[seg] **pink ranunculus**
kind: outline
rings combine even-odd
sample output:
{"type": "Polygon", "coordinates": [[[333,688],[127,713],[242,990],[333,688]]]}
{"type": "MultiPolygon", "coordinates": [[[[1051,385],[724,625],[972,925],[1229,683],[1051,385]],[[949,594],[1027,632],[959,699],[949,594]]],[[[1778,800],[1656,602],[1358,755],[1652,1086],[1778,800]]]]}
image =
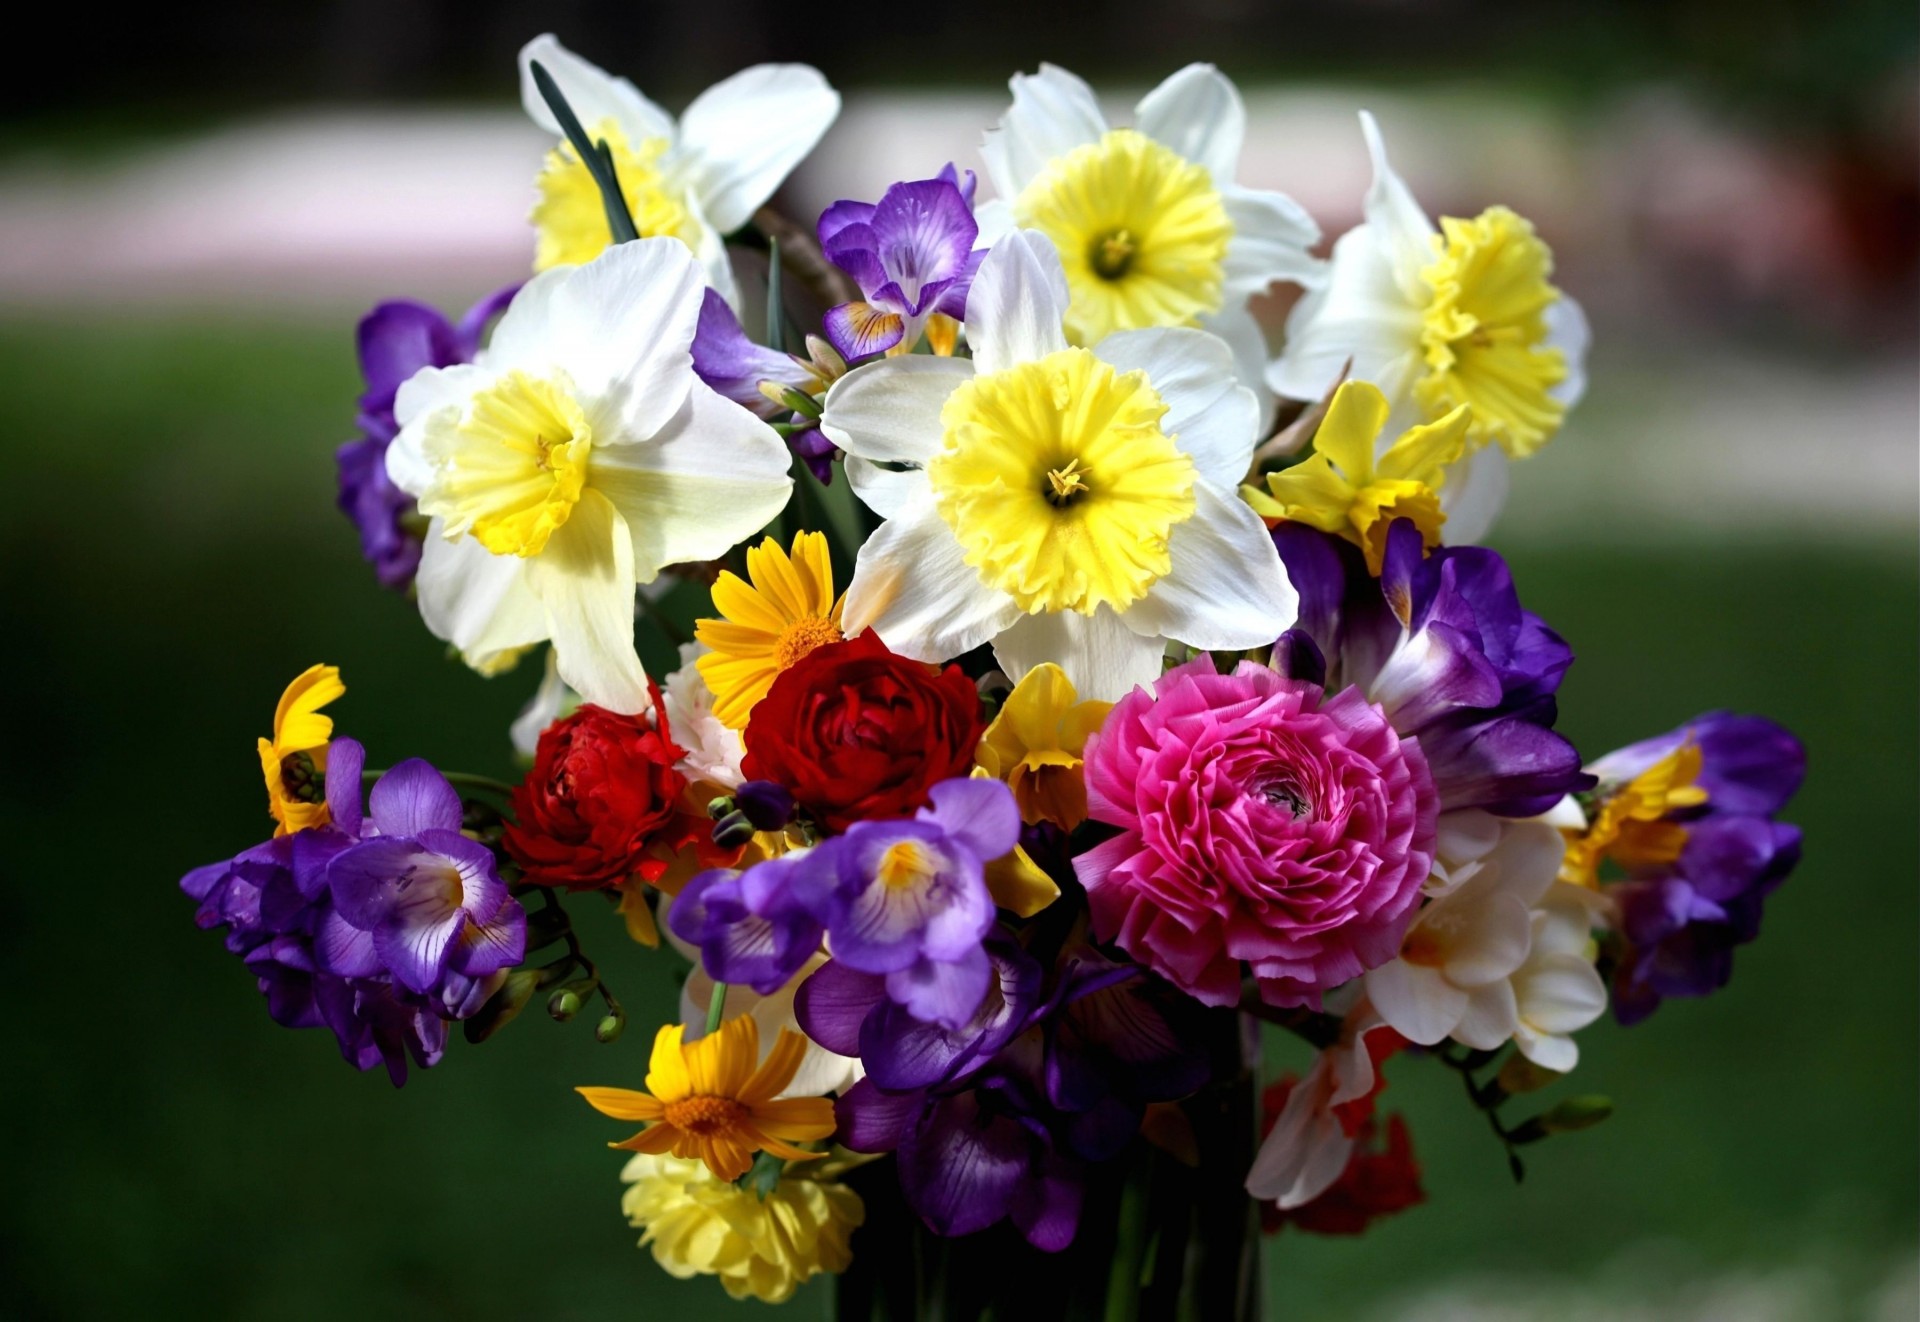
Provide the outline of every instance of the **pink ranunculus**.
{"type": "Polygon", "coordinates": [[[1319,1007],[1322,993],[1394,957],[1431,869],[1436,839],[1437,795],[1418,741],[1397,736],[1380,709],[1353,687],[1328,700],[1321,688],[1249,662],[1223,676],[1204,655],[1121,699],[1087,747],[1085,766],[1091,818],[1123,828],[1120,834],[1075,859],[1076,870],[1089,895],[1095,931],[1205,1003],[1228,1006],[1240,999],[1242,964],[1249,965],[1269,1005],[1319,1007]]]}

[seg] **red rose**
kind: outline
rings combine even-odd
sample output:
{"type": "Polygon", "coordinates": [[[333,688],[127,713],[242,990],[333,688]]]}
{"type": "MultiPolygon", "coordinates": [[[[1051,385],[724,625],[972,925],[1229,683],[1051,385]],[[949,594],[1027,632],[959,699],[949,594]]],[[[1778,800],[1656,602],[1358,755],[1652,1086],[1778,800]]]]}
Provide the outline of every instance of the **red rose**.
{"type": "Polygon", "coordinates": [[[743,770],[748,779],[776,781],[829,830],[841,831],[854,821],[904,816],[927,804],[929,787],[945,779],[968,776],[983,729],[977,688],[956,665],[942,669],[898,656],[869,631],[850,640],[822,645],[782,672],[753,711],[745,732],[743,770]]]}
{"type": "Polygon", "coordinates": [[[653,882],[665,872],[671,855],[709,833],[711,824],[683,802],[687,781],[673,766],[685,753],[675,745],[656,691],[655,724],[588,704],[547,728],[539,738],[534,766],[513,794],[514,821],[505,827],[503,845],[531,882],[579,890],[612,887],[636,875],[653,882]]]}

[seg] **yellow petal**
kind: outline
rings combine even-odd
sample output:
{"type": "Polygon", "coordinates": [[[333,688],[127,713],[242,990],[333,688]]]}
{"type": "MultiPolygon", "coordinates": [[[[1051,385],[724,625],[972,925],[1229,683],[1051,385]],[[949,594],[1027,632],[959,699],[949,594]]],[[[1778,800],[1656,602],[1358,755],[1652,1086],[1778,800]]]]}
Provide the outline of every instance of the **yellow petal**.
{"type": "Polygon", "coordinates": [[[1464,452],[1469,432],[1470,410],[1462,404],[1435,421],[1411,428],[1396,441],[1381,458],[1378,471],[1381,478],[1419,482],[1436,491],[1442,487],[1447,466],[1459,460],[1464,452]]]}
{"type": "Polygon", "coordinates": [[[1024,918],[1034,915],[1054,902],[1060,895],[1058,884],[1034,863],[1022,847],[1017,846],[1011,853],[988,864],[985,870],[986,883],[996,905],[1024,918]]]}
{"type": "Polygon", "coordinates": [[[736,1095],[738,1099],[751,1105],[765,1102],[775,1097],[790,1084],[804,1058],[807,1041],[802,1035],[782,1028],[772,1049],[736,1095]]]}
{"type": "Polygon", "coordinates": [[[282,753],[318,748],[329,740],[333,727],[332,719],[318,714],[320,708],[345,694],[345,688],[336,666],[314,665],[291,682],[279,700],[274,719],[274,743],[282,753]]]}
{"type": "Polygon", "coordinates": [[[824,1139],[833,1133],[836,1127],[833,1104],[823,1097],[781,1099],[757,1102],[751,1108],[752,1123],[765,1135],[777,1139],[804,1141],[824,1139]]]}
{"type": "MultiPolygon", "coordinates": [[[[761,592],[756,583],[751,583],[726,570],[716,580],[710,590],[716,611],[726,620],[738,625],[777,636],[788,621],[776,603],[761,592]]],[[[763,563],[756,556],[756,552],[764,548],[753,548],[748,551],[749,576],[763,563]]]]}
{"type": "Polygon", "coordinates": [[[678,1024],[663,1025],[658,1032],[652,1049],[646,1081],[647,1091],[665,1104],[681,1100],[693,1093],[682,1043],[683,1027],[678,1024]]]}
{"type": "Polygon", "coordinates": [[[656,1123],[627,1139],[607,1144],[610,1148],[658,1155],[673,1149],[684,1137],[680,1131],[665,1123],[656,1123]]]}
{"type": "Polygon", "coordinates": [[[737,1098],[751,1076],[759,1054],[758,1024],[750,1015],[741,1015],[723,1022],[719,1030],[687,1046],[684,1055],[691,1093],[697,1095],[737,1098]]]}
{"type": "Polygon", "coordinates": [[[658,949],[659,935],[654,915],[646,897],[643,883],[634,878],[618,887],[621,894],[618,910],[623,917],[629,938],[650,949],[658,949]]]}
{"type": "Polygon", "coordinates": [[[664,1109],[661,1102],[648,1094],[628,1089],[601,1087],[577,1087],[576,1091],[595,1109],[603,1114],[616,1119],[650,1122],[661,1118],[664,1109]]]}
{"type": "Polygon", "coordinates": [[[1374,471],[1374,445],[1388,418],[1389,408],[1384,394],[1370,382],[1348,381],[1338,388],[1324,420],[1313,439],[1315,453],[1330,460],[1352,486],[1365,485],[1374,471]]]}

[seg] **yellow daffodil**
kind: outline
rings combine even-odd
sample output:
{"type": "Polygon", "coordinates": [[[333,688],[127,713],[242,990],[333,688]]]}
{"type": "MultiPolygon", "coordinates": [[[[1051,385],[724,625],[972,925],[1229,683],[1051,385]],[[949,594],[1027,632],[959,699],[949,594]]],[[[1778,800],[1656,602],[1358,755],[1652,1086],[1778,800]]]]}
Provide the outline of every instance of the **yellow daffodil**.
{"type": "Polygon", "coordinates": [[[1388,420],[1389,404],[1382,392],[1371,383],[1351,381],[1339,387],[1314,439],[1314,454],[1297,465],[1267,476],[1268,494],[1251,487],[1242,488],[1249,504],[1265,518],[1298,521],[1353,542],[1364,550],[1370,573],[1380,574],[1389,528],[1396,519],[1412,520],[1429,549],[1440,543],[1440,526],[1447,520],[1437,495],[1445,483],[1447,467],[1461,457],[1469,425],[1469,411],[1461,405],[1434,422],[1412,428],[1375,459],[1376,442],[1388,420]]]}
{"type": "Polygon", "coordinates": [[[1080,702],[1072,682],[1057,665],[1046,663],[1035,667],[1016,685],[985,734],[975,759],[978,766],[1008,784],[1027,824],[1049,821],[1070,832],[1087,818],[1087,802],[1083,771],[1083,755],[1087,737],[1099,728],[1113,704],[1102,701],[1080,702]]]}
{"type": "Polygon", "coordinates": [[[794,1144],[828,1137],[836,1126],[831,1102],[823,1097],[782,1098],[805,1054],[806,1038],[784,1029],[764,1061],[759,1063],[759,1029],[750,1015],[726,1021],[717,1032],[690,1044],[682,1044],[683,1025],[662,1026],[653,1045],[645,1091],[585,1086],[577,1089],[592,1107],[613,1118],[648,1122],[645,1130],[609,1147],[702,1160],[718,1179],[731,1181],[746,1173],[759,1150],[792,1160],[805,1160],[818,1155],[794,1144]]]}
{"type": "Polygon", "coordinates": [[[1707,791],[1696,783],[1704,762],[1699,745],[1688,741],[1605,795],[1586,830],[1562,827],[1567,844],[1560,880],[1597,889],[1601,862],[1609,858],[1632,871],[1677,861],[1689,835],[1683,823],[1666,819],[1674,812],[1706,803],[1707,791]]]}
{"type": "Polygon", "coordinates": [[[800,532],[793,541],[791,557],[771,537],[746,552],[747,582],[730,572],[723,572],[712,587],[713,601],[722,618],[697,621],[696,640],[711,649],[696,660],[698,671],[713,695],[712,711],[725,725],[736,730],[745,727],[752,708],[765,696],[778,674],[820,646],[841,640],[842,599],[835,597],[827,539],[819,532],[800,532]]]}
{"type": "Polygon", "coordinates": [[[861,1198],[842,1182],[789,1168],[765,1194],[719,1179],[701,1162],[661,1154],[635,1153],[620,1176],[628,1185],[621,1206],[631,1225],[643,1231],[640,1243],[668,1273],[682,1280],[701,1275],[715,1275],[731,1297],[778,1304],[789,1298],[800,1284],[817,1274],[843,1272],[852,1260],[850,1237],[865,1219],[861,1198]]]}
{"type": "Polygon", "coordinates": [[[316,665],[303,672],[286,688],[276,708],[272,737],[257,742],[276,837],[327,823],[330,815],[320,788],[334,721],[319,710],[344,694],[345,688],[336,666],[316,665]]]}

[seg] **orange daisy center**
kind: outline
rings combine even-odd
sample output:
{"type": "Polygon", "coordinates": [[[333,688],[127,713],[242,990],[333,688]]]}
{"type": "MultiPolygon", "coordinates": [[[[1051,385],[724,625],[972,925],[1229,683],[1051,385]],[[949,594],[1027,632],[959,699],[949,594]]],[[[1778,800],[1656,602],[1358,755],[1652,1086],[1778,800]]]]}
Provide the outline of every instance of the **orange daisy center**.
{"type": "Polygon", "coordinates": [[[663,1117],[667,1124],[688,1133],[704,1137],[737,1131],[748,1117],[748,1108],[739,1101],[726,1097],[706,1095],[694,1095],[665,1105],[663,1117]]]}
{"type": "Polygon", "coordinates": [[[780,634],[774,648],[774,662],[779,669],[785,670],[822,646],[844,640],[840,629],[832,620],[823,618],[802,618],[791,623],[780,634]]]}

